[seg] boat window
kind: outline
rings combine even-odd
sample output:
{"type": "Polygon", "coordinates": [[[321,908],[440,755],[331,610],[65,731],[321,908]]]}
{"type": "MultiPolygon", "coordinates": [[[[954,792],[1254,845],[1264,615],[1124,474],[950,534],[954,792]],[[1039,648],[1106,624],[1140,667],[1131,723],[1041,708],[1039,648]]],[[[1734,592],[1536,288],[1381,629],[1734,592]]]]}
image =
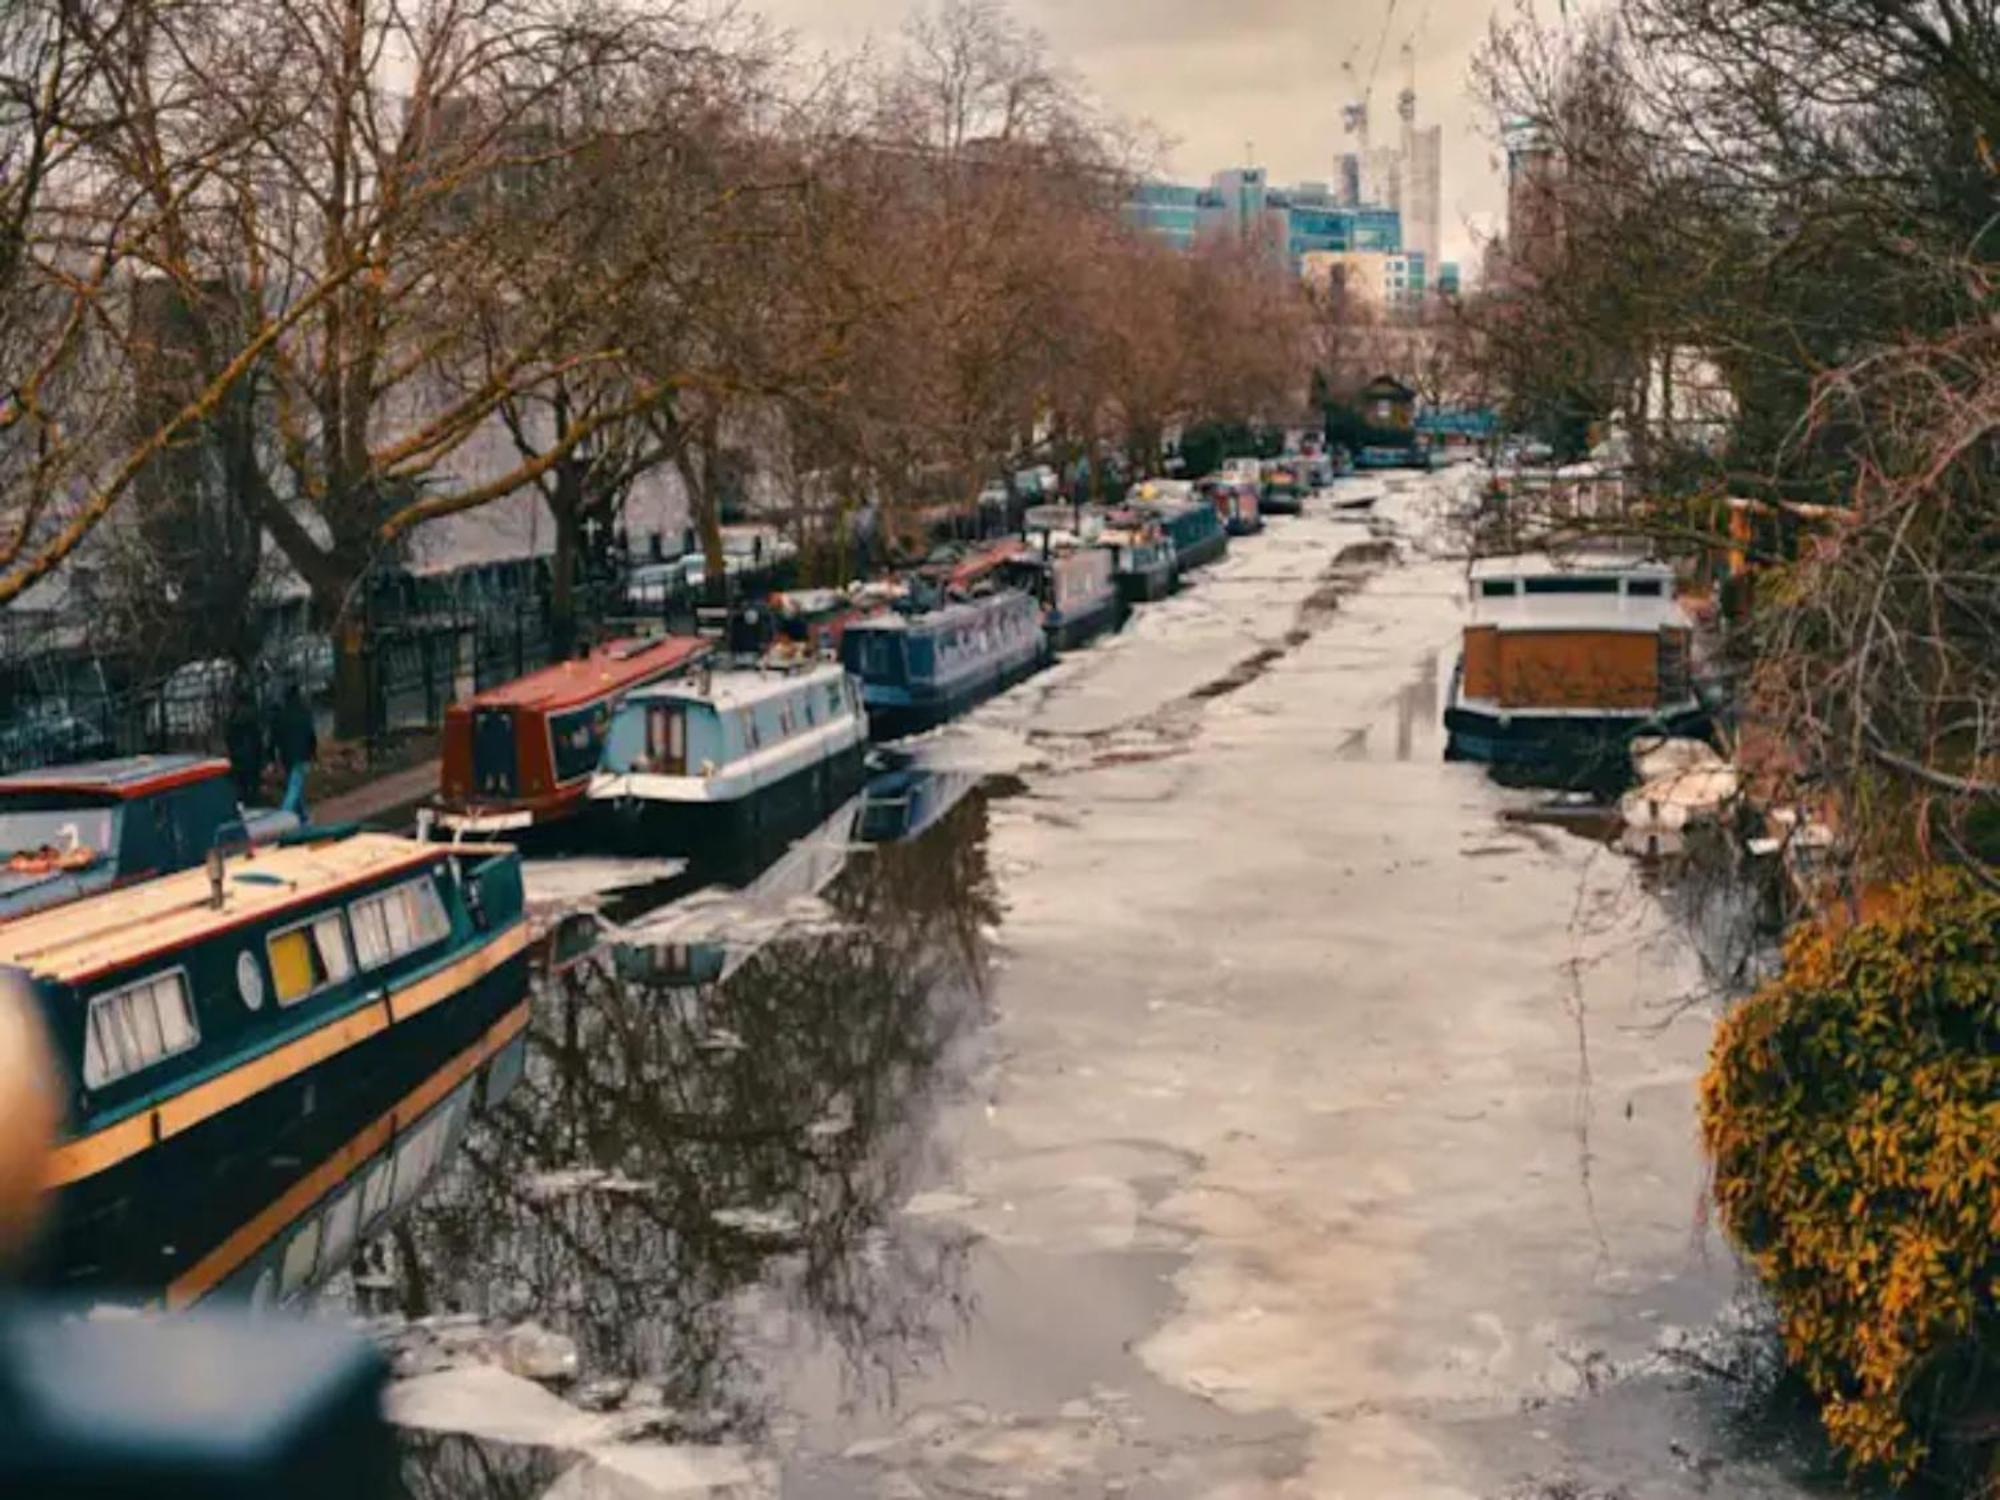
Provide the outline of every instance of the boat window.
{"type": "Polygon", "coordinates": [[[1557,576],[1530,578],[1523,581],[1524,591],[1530,595],[1616,595],[1620,588],[1620,581],[1616,576],[1606,577],[1557,576]]]}
{"type": "Polygon", "coordinates": [[[272,934],[267,940],[267,949],[278,1003],[283,1006],[293,1005],[348,978],[353,968],[350,952],[338,912],[328,912],[285,930],[272,934]]]}
{"type": "Polygon", "coordinates": [[[1627,582],[1627,594],[1636,597],[1662,597],[1664,593],[1664,581],[1659,579],[1634,579],[1627,582]]]}
{"type": "Polygon", "coordinates": [[[71,806],[29,807],[30,798],[9,798],[0,814],[0,859],[18,872],[68,871],[85,869],[115,852],[118,813],[110,809],[71,806]]]}
{"type": "Polygon", "coordinates": [[[933,640],[924,636],[912,635],[907,642],[907,657],[909,673],[914,678],[930,677],[935,672],[935,644],[933,640]]]}
{"type": "Polygon", "coordinates": [[[1517,592],[1517,584],[1515,580],[1484,580],[1480,586],[1480,596],[1490,598],[1515,596],[1517,592]]]}
{"type": "Polygon", "coordinates": [[[600,704],[566,714],[552,716],[549,722],[555,777],[560,782],[567,782],[589,774],[598,768],[610,715],[605,707],[600,704]]]}
{"type": "Polygon", "coordinates": [[[348,907],[356,954],[363,968],[374,968],[449,937],[450,922],[434,883],[426,878],[411,881],[361,898],[348,907]]]}
{"type": "Polygon", "coordinates": [[[842,704],[842,686],[845,678],[827,683],[827,711],[836,718],[841,714],[842,704]]]}
{"type": "Polygon", "coordinates": [[[200,1037],[185,971],[177,969],[95,997],[89,1005],[82,1077],[87,1089],[99,1089],[198,1045],[200,1037]]]}

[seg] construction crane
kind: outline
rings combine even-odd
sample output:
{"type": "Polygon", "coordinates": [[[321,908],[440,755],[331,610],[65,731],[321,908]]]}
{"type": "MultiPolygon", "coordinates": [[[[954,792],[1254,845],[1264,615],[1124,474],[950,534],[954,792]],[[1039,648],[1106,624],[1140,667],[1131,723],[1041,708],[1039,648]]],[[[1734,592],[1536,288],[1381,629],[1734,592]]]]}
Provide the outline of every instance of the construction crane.
{"type": "MultiPolygon", "coordinates": [[[[1416,49],[1426,32],[1434,0],[1425,0],[1422,10],[1400,49],[1404,68],[1404,85],[1398,97],[1398,111],[1400,119],[1406,127],[1413,127],[1416,119],[1416,49]]],[[[1390,7],[1393,14],[1394,5],[1393,0],[1390,7]]]]}
{"type": "Polygon", "coordinates": [[[1386,10],[1365,81],[1358,76],[1355,65],[1363,45],[1357,41],[1342,64],[1342,72],[1349,85],[1349,102],[1342,108],[1345,132],[1358,138],[1359,151],[1365,158],[1370,146],[1370,110],[1374,88],[1399,0],[1387,0],[1386,10]]]}

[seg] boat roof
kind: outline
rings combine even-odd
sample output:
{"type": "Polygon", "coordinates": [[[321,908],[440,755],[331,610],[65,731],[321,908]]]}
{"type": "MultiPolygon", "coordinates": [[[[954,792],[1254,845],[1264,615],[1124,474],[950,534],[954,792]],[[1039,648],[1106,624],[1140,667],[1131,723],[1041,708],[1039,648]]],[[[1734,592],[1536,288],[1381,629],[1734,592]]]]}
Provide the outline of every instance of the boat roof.
{"type": "Polygon", "coordinates": [[[771,595],[771,607],[780,612],[801,615],[832,613],[854,608],[854,601],[846,591],[832,588],[819,588],[788,591],[771,595]]]}
{"type": "Polygon", "coordinates": [[[209,874],[199,867],[14,919],[0,927],[0,963],[23,968],[38,977],[72,983],[138,964],[151,956],[174,953],[216,935],[372,881],[446,859],[443,848],[387,834],[362,833],[322,842],[265,849],[226,862],[223,906],[212,907],[209,874]]]}
{"type": "Polygon", "coordinates": [[[845,669],[836,663],[822,662],[800,667],[728,669],[712,672],[704,679],[678,679],[648,686],[631,695],[633,701],[669,700],[674,702],[711,704],[719,710],[746,707],[784,695],[803,684],[817,684],[845,677],[845,669]]]}
{"type": "Polygon", "coordinates": [[[682,666],[709,651],[711,643],[698,637],[669,636],[649,639],[633,638],[610,641],[592,651],[587,657],[561,662],[474,696],[472,708],[512,707],[554,711],[575,707],[624,690],[682,666]]]}
{"type": "Polygon", "coordinates": [[[1543,553],[1481,560],[1473,565],[1470,625],[1510,631],[1589,631],[1652,634],[1663,628],[1691,629],[1691,619],[1675,596],[1673,570],[1665,564],[1609,554],[1590,554],[1552,558],[1543,553]],[[1667,585],[1659,593],[1642,597],[1623,592],[1592,593],[1519,593],[1488,598],[1477,586],[1485,580],[1579,577],[1659,581],[1667,585]]]}
{"type": "Polygon", "coordinates": [[[1028,550],[1025,543],[1018,541],[1003,541],[980,549],[954,562],[946,575],[947,586],[954,588],[965,588],[988,575],[1028,550]]]}
{"type": "Polygon", "coordinates": [[[1640,598],[1619,595],[1583,596],[1523,596],[1475,599],[1469,622],[1470,627],[1495,627],[1502,631],[1567,631],[1653,634],[1663,628],[1691,628],[1691,619],[1675,599],[1658,597],[1640,598]]]}
{"type": "Polygon", "coordinates": [[[122,800],[133,800],[184,785],[229,775],[229,764],[224,760],[187,754],[164,754],[127,757],[40,768],[0,777],[0,799],[12,795],[64,793],[122,800]]]}
{"type": "Polygon", "coordinates": [[[1674,572],[1670,566],[1659,561],[1606,551],[1569,553],[1559,555],[1537,552],[1482,558],[1471,564],[1470,577],[1474,580],[1579,575],[1606,575],[1672,579],[1674,572]]]}
{"type": "Polygon", "coordinates": [[[929,627],[951,624],[957,620],[990,613],[995,604],[1001,601],[1018,600],[1032,604],[1028,595],[1018,589],[1002,589],[963,600],[950,601],[933,609],[916,612],[886,611],[871,615],[850,625],[849,631],[879,630],[904,632],[918,626],[929,627]]]}

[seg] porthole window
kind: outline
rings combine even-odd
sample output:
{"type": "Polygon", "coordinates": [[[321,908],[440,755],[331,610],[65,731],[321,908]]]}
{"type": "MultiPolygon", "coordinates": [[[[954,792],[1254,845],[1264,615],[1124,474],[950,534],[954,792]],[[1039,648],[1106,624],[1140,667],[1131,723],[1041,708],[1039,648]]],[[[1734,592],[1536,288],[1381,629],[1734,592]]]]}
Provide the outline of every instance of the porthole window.
{"type": "Polygon", "coordinates": [[[240,998],[247,1009],[254,1011],[261,1009],[265,999],[265,987],[262,971],[253,952],[246,950],[239,954],[236,967],[236,981],[240,998]]]}

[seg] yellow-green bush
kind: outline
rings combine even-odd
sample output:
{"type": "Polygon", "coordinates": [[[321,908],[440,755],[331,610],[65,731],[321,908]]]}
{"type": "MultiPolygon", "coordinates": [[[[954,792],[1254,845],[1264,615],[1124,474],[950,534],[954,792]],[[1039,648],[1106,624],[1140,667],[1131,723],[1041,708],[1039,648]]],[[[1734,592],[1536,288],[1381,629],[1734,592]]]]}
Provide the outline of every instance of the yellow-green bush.
{"type": "Polygon", "coordinates": [[[1816,1393],[1830,1438],[1857,1464],[1879,1465],[1899,1480],[1908,1478],[1942,1437],[1987,1438],[2000,1410],[2000,973],[2000,898],[1962,874],[1933,873],[1898,889],[1879,917],[1840,933],[1809,928],[1790,941],[1782,975],[1739,1008],[1720,1029],[1702,1092],[1702,1119],[1722,1220],[1774,1298],[1788,1357],[1816,1393]]]}

